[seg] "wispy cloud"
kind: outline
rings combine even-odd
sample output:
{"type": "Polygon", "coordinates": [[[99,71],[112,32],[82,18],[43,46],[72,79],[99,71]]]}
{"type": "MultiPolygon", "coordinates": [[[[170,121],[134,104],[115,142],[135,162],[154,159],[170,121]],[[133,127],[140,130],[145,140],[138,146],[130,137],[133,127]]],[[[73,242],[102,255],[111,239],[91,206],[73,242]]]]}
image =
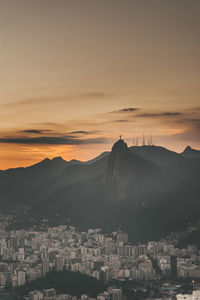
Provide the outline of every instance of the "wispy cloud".
{"type": "Polygon", "coordinates": [[[134,112],[139,110],[139,108],[131,107],[127,108],[125,108],[110,112],[111,113],[127,113],[134,112]]]}
{"type": "Polygon", "coordinates": [[[66,103],[70,102],[71,103],[75,101],[78,101],[84,98],[85,99],[91,99],[91,101],[94,99],[111,97],[111,94],[106,93],[101,91],[87,91],[89,92],[77,93],[70,93],[65,96],[55,96],[37,97],[33,97],[22,99],[20,99],[16,101],[11,102],[7,102],[0,104],[2,105],[9,108],[18,106],[22,107],[23,106],[44,105],[54,104],[61,103],[66,103]]]}
{"type": "Polygon", "coordinates": [[[138,114],[135,116],[142,118],[153,118],[168,117],[174,117],[179,116],[184,114],[181,112],[160,112],[150,113],[146,112],[144,113],[138,114]]]}
{"type": "Polygon", "coordinates": [[[26,133],[41,134],[48,133],[46,132],[50,132],[53,130],[47,129],[28,129],[24,130],[21,130],[21,132],[26,133]]]}
{"type": "Polygon", "coordinates": [[[93,144],[102,144],[107,142],[108,141],[104,138],[97,138],[85,139],[75,138],[71,138],[64,136],[44,136],[42,137],[30,137],[32,138],[26,137],[21,137],[17,138],[7,137],[0,138],[0,143],[23,144],[37,144],[56,145],[74,145],[93,144]]]}
{"type": "Polygon", "coordinates": [[[130,120],[124,119],[119,119],[111,121],[113,123],[126,123],[130,122],[130,120]]]}
{"type": "Polygon", "coordinates": [[[70,134],[81,134],[86,135],[98,133],[101,131],[85,131],[81,130],[79,131],[71,131],[70,134]]]}
{"type": "Polygon", "coordinates": [[[1,104],[8,107],[25,106],[40,105],[44,104],[61,103],[66,102],[70,100],[68,97],[52,97],[48,96],[50,97],[36,97],[23,99],[12,102],[6,103],[1,104]]]}

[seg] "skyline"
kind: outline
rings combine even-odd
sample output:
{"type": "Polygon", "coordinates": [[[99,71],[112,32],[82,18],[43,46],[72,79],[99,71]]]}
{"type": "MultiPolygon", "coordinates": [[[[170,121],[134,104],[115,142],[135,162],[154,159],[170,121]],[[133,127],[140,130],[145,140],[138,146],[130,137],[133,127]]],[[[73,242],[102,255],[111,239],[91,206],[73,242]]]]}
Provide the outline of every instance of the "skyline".
{"type": "Polygon", "coordinates": [[[109,1],[86,0],[82,1],[46,1],[0,0],[0,47],[1,51],[0,64],[0,169],[31,165],[47,157],[61,156],[67,160],[73,159],[88,160],[111,148],[112,144],[121,134],[130,146],[134,137],[153,134],[155,144],[180,152],[188,145],[200,150],[200,81],[200,57],[199,48],[200,44],[199,31],[200,26],[199,13],[200,3],[196,1],[176,0],[164,2],[155,0],[150,2],[145,0],[109,1]]]}

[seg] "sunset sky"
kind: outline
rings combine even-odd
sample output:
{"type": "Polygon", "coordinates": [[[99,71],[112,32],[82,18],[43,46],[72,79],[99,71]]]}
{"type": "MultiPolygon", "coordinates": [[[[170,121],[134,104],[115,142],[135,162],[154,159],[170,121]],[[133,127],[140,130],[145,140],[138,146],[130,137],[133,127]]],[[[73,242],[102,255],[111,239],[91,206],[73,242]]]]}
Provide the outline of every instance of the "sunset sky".
{"type": "Polygon", "coordinates": [[[137,136],[141,137],[143,133],[147,136],[152,134],[155,144],[180,152],[188,145],[200,150],[200,0],[28,0],[0,0],[0,169],[30,165],[48,157],[61,156],[67,160],[74,158],[84,160],[90,159],[104,151],[110,149],[114,141],[122,135],[128,145],[132,145],[133,138],[137,136]]]}

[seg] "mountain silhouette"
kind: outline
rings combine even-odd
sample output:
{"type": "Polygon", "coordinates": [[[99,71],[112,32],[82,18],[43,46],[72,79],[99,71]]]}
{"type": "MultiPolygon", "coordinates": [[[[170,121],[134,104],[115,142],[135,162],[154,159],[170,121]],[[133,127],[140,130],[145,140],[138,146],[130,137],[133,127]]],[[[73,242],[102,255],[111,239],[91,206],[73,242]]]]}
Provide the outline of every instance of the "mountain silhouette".
{"type": "Polygon", "coordinates": [[[180,154],[184,157],[189,158],[199,158],[200,160],[200,151],[198,150],[193,149],[189,146],[187,146],[183,152],[180,154]]]}
{"type": "Polygon", "coordinates": [[[183,161],[182,157],[177,153],[169,150],[165,148],[164,147],[151,145],[152,146],[144,145],[142,146],[133,146],[129,148],[131,152],[140,156],[158,165],[163,166],[168,166],[168,165],[181,163],[181,161],[183,161]]]}
{"type": "MultiPolygon", "coordinates": [[[[127,231],[132,241],[141,241],[160,238],[173,231],[180,230],[189,222],[199,220],[199,214],[200,204],[199,199],[200,189],[199,185],[200,167],[200,160],[197,158],[185,156],[159,146],[134,146],[129,148],[121,138],[113,146],[111,152],[105,152],[96,158],[87,162],[82,162],[75,160],[68,162],[59,157],[52,159],[46,159],[30,167],[11,169],[4,171],[0,171],[0,189],[1,209],[13,209],[17,207],[27,205],[29,209],[23,221],[28,224],[32,217],[40,219],[47,218],[50,225],[59,224],[72,224],[84,230],[90,227],[100,226],[105,229],[115,229],[120,228],[127,231]]],[[[18,221],[19,227],[22,216],[18,221]]]]}
{"type": "Polygon", "coordinates": [[[104,179],[105,181],[116,182],[127,185],[131,179],[132,180],[134,176],[139,176],[141,172],[146,173],[144,172],[148,172],[150,168],[153,168],[153,164],[147,160],[131,152],[128,147],[124,140],[120,139],[113,145],[112,150],[109,156],[107,169],[106,170],[104,179]]]}

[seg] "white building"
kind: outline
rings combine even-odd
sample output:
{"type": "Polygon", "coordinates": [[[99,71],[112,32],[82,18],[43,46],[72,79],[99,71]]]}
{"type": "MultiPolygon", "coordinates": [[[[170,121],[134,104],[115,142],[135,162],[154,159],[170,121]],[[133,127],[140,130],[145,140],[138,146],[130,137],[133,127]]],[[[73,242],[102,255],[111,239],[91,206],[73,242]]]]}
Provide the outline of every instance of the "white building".
{"type": "Polygon", "coordinates": [[[191,294],[178,294],[176,297],[177,300],[200,300],[200,290],[196,290],[198,291],[193,291],[193,293],[191,294]]]}
{"type": "Polygon", "coordinates": [[[20,270],[17,274],[17,285],[20,286],[24,285],[26,280],[25,277],[25,272],[21,271],[20,270]]]}

